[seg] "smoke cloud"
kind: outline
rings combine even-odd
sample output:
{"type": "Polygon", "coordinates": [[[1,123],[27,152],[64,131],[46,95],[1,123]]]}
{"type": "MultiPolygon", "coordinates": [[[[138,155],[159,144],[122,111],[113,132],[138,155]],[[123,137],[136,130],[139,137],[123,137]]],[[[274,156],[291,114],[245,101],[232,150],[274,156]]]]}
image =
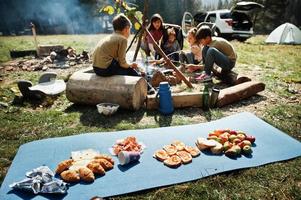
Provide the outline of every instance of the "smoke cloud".
{"type": "Polygon", "coordinates": [[[78,0],[0,0],[0,32],[5,35],[16,34],[30,34],[30,21],[35,24],[38,34],[78,34],[97,33],[104,32],[106,28],[105,25],[104,20],[111,20],[106,17],[101,17],[97,12],[97,3],[83,3],[78,0]]]}

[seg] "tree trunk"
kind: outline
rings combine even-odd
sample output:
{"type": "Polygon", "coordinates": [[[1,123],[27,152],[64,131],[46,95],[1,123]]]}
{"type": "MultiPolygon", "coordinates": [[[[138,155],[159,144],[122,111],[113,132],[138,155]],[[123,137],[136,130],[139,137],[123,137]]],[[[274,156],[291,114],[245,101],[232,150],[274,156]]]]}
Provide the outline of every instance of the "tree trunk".
{"type": "Polygon", "coordinates": [[[67,99],[73,103],[82,104],[95,105],[99,103],[114,103],[118,104],[123,108],[133,110],[137,110],[144,104],[147,94],[147,84],[145,79],[141,77],[131,76],[124,76],[116,75],[108,77],[102,77],[98,76],[93,72],[92,68],[87,68],[87,69],[76,72],[71,76],[67,83],[66,94],[67,99]]]}

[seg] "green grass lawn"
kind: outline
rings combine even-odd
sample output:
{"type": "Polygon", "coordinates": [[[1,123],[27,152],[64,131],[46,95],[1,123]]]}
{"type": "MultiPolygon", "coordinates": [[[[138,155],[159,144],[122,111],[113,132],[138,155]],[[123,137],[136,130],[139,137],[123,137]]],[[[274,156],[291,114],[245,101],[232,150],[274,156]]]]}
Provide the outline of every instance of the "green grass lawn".
{"type": "MultiPolygon", "coordinates": [[[[241,102],[220,108],[216,108],[205,112],[198,108],[176,109],[172,116],[160,116],[157,111],[149,111],[142,109],[135,112],[120,110],[114,117],[106,118],[99,115],[94,106],[77,106],[68,101],[64,94],[54,100],[49,99],[46,103],[39,105],[26,102],[17,104],[12,103],[18,93],[16,80],[25,79],[35,82],[42,72],[38,71],[32,72],[21,71],[5,72],[1,74],[0,99],[0,182],[1,184],[20,145],[32,141],[46,138],[73,135],[85,132],[97,132],[148,128],[192,124],[214,120],[236,113],[244,111],[249,111],[298,140],[301,141],[301,65],[301,45],[296,46],[282,45],[264,45],[265,36],[256,36],[243,43],[231,41],[239,55],[235,71],[249,76],[254,80],[259,80],[266,84],[265,91],[241,102]],[[298,92],[292,92],[291,88],[298,92]]],[[[132,194],[113,198],[111,199],[301,199],[301,158],[270,164],[259,167],[228,172],[191,182],[157,189],[153,189],[132,194]]],[[[76,48],[78,53],[84,50],[90,51],[103,35],[57,35],[53,36],[38,36],[39,44],[62,44],[76,48]]],[[[17,37],[0,37],[0,62],[10,61],[9,50],[22,50],[34,48],[33,38],[29,36],[21,36],[17,37]]],[[[59,73],[60,77],[66,76],[59,73]]],[[[280,148],[285,148],[279,144],[280,148]]]]}

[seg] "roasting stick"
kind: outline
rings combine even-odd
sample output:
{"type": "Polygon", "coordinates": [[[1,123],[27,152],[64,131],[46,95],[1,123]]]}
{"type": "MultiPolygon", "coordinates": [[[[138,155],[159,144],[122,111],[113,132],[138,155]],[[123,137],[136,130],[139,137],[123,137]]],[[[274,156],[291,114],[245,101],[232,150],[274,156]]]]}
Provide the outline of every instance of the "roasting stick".
{"type": "Polygon", "coordinates": [[[36,36],[36,32],[35,25],[31,22],[30,26],[31,25],[32,32],[34,39],[35,46],[37,54],[39,57],[38,44],[36,36]]]}
{"type": "MultiPolygon", "coordinates": [[[[177,68],[166,55],[163,51],[155,41],[151,34],[145,26],[145,25],[140,23],[136,16],[133,16],[133,18],[142,28],[150,38],[152,42],[153,43],[155,48],[158,52],[163,58],[167,64],[168,65],[174,70],[180,79],[184,81],[184,82],[189,88],[193,88],[193,85],[187,79],[182,72],[177,69],[177,68]]],[[[120,3],[120,4],[123,8],[127,10],[125,4],[120,3]]],[[[117,0],[114,1],[117,2],[117,0]]]]}
{"type": "Polygon", "coordinates": [[[155,47],[158,52],[163,58],[167,64],[168,65],[173,69],[180,78],[180,79],[184,81],[186,85],[190,88],[193,88],[192,84],[186,79],[186,78],[181,71],[178,70],[178,69],[171,61],[166,55],[163,51],[157,44],[149,31],[143,26],[142,26],[144,30],[148,35],[152,41],[155,47]]]}

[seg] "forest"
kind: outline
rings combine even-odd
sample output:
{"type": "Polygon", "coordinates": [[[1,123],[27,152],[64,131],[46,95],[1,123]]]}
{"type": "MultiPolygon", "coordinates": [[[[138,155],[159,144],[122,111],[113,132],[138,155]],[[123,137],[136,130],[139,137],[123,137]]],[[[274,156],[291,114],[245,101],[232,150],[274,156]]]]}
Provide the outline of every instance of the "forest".
{"type": "MultiPolygon", "coordinates": [[[[54,0],[44,0],[43,2],[36,0],[0,0],[0,16],[2,20],[0,22],[0,35],[25,35],[31,33],[30,22],[33,22],[36,26],[39,34],[89,34],[102,33],[108,31],[108,25],[111,18],[99,12],[104,5],[113,4],[113,0],[70,0],[66,1],[54,0]]],[[[255,24],[254,29],[256,33],[268,34],[272,30],[281,24],[287,22],[292,23],[299,27],[301,26],[301,15],[297,13],[301,10],[301,0],[253,0],[262,4],[264,8],[250,14],[255,24]]],[[[149,0],[148,18],[154,13],[160,13],[163,17],[165,22],[177,24],[180,24],[184,12],[187,11],[193,14],[218,9],[230,9],[239,1],[235,0],[222,0],[214,1],[192,0],[171,0],[167,1],[157,0],[149,0]]],[[[126,2],[132,5],[136,5],[138,10],[142,11],[144,6],[145,0],[128,0],[126,2]]]]}

